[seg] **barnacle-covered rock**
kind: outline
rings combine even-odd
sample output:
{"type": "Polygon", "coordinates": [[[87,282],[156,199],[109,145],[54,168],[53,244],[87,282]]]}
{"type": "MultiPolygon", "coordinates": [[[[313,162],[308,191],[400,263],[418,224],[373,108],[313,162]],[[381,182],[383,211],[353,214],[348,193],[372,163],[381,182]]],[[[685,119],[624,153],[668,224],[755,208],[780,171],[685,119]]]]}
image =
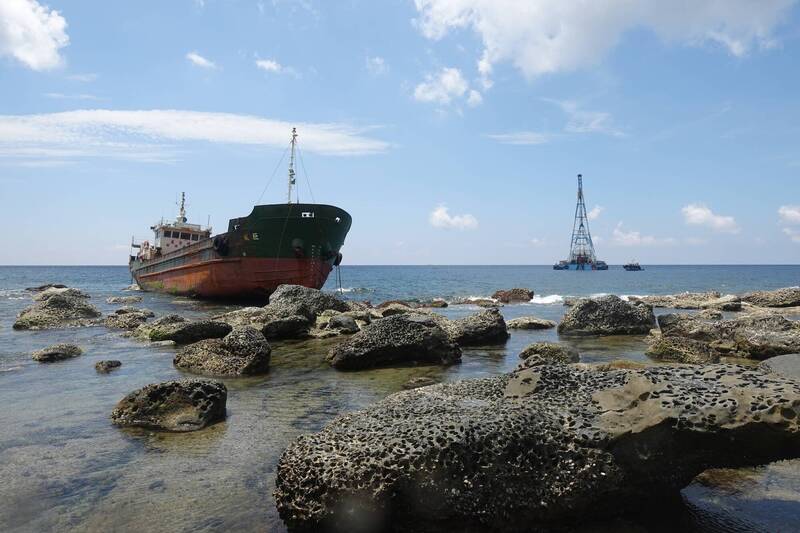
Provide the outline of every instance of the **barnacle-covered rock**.
{"type": "Polygon", "coordinates": [[[523,361],[520,363],[519,368],[527,368],[535,366],[551,364],[569,364],[579,362],[580,357],[578,351],[568,345],[560,343],[542,342],[537,342],[529,345],[520,352],[519,356],[523,361]]]}
{"type": "Polygon", "coordinates": [[[496,291],[492,296],[492,298],[502,303],[523,302],[529,302],[534,296],[534,291],[526,288],[514,288],[512,289],[496,291]]]}
{"type": "Polygon", "coordinates": [[[641,509],[644,505],[676,496],[696,475],[709,468],[750,466],[800,456],[800,382],[752,368],[720,364],[704,366],[659,366],[640,369],[592,369],[569,365],[544,365],[496,377],[430,386],[394,394],[368,409],[339,417],[318,433],[300,436],[284,451],[278,466],[275,495],[279,514],[291,529],[352,531],[358,526],[373,532],[386,529],[482,529],[522,531],[563,525],[641,509]]]}
{"type": "Polygon", "coordinates": [[[76,357],[82,354],[83,350],[77,345],[69,343],[58,343],[39,350],[32,354],[32,359],[44,363],[59,361],[76,357]]]}
{"type": "Polygon", "coordinates": [[[516,318],[507,321],[507,327],[510,329],[533,330],[551,329],[557,326],[556,322],[551,320],[543,319],[531,316],[526,316],[522,317],[516,318]]]}
{"type": "Polygon", "coordinates": [[[800,287],[788,287],[770,291],[757,291],[748,293],[742,296],[742,300],[753,305],[765,307],[791,307],[800,306],[800,287]]]}
{"type": "Polygon", "coordinates": [[[190,380],[171,381],[148,385],[129,394],[118,403],[112,412],[111,417],[113,423],[118,426],[150,428],[178,432],[195,431],[224,419],[226,414],[227,389],[223,383],[215,381],[194,379],[190,380]]]}
{"type": "Polygon", "coordinates": [[[600,335],[647,334],[656,324],[655,316],[650,306],[640,303],[629,303],[614,295],[610,295],[594,299],[579,299],[568,311],[558,327],[558,333],[572,335],[600,335]]]}
{"type": "Polygon", "coordinates": [[[200,320],[198,321],[183,321],[160,325],[151,328],[148,335],[149,340],[156,342],[168,340],[180,344],[190,344],[204,339],[219,338],[223,337],[232,331],[232,327],[225,322],[210,320],[200,320]]]}
{"type": "Polygon", "coordinates": [[[71,288],[49,288],[34,295],[35,303],[21,312],[13,325],[13,329],[33,330],[71,327],[88,326],[97,324],[101,313],[93,306],[87,302],[89,296],[79,290],[71,288]]]}
{"type": "Polygon", "coordinates": [[[124,306],[105,318],[105,326],[111,328],[133,330],[146,322],[148,318],[155,316],[153,312],[147,309],[128,306],[124,306]]]}
{"type": "Polygon", "coordinates": [[[210,375],[228,376],[251,375],[267,372],[269,367],[271,348],[261,331],[249,326],[236,327],[222,339],[206,339],[186,346],[176,353],[173,362],[176,367],[193,372],[210,375]]]}
{"type": "Polygon", "coordinates": [[[359,369],[398,364],[420,363],[439,364],[450,364],[461,361],[461,350],[431,316],[415,314],[400,314],[376,320],[329,351],[327,359],[332,366],[341,369],[359,369]]]}

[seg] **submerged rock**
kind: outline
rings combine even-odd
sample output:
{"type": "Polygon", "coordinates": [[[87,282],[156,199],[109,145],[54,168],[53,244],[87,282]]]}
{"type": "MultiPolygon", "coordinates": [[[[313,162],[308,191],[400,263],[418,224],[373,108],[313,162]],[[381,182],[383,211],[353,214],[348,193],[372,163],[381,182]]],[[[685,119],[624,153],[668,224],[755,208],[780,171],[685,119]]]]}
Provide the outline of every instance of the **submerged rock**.
{"type": "Polygon", "coordinates": [[[173,362],[176,367],[193,372],[211,375],[228,376],[253,375],[267,372],[269,367],[271,348],[261,331],[249,326],[240,326],[235,328],[222,339],[206,339],[184,347],[175,356],[173,362]]]}
{"type": "Polygon", "coordinates": [[[99,373],[108,373],[120,367],[121,367],[122,363],[117,360],[104,360],[96,363],[94,369],[99,373]]]}
{"type": "Polygon", "coordinates": [[[639,303],[629,303],[614,295],[610,295],[594,299],[581,299],[574,304],[565,315],[558,327],[558,333],[573,335],[620,335],[647,334],[656,324],[655,316],[650,306],[639,303]]]}
{"type": "Polygon", "coordinates": [[[114,296],[107,298],[106,302],[109,304],[125,304],[138,303],[142,301],[142,296],[114,296]]]}
{"type": "Polygon", "coordinates": [[[31,292],[42,292],[49,289],[53,288],[58,289],[63,289],[68,287],[63,284],[55,284],[49,283],[51,284],[47,284],[35,287],[29,287],[24,290],[31,292]]]}
{"type": "Polygon", "coordinates": [[[362,369],[397,364],[421,363],[440,364],[452,364],[460,361],[461,353],[459,346],[450,339],[445,331],[429,316],[414,314],[401,314],[377,320],[329,351],[327,359],[332,366],[341,369],[362,369]]]}
{"type": "Polygon", "coordinates": [[[426,387],[394,394],[365,410],[340,416],[318,433],[301,436],[288,446],[278,464],[275,495],[278,511],[290,529],[350,531],[369,523],[368,530],[483,529],[515,531],[561,527],[641,509],[674,497],[700,473],[709,468],[750,466],[800,456],[800,382],[731,364],[700,367],[661,366],[629,370],[589,370],[570,365],[545,365],[502,376],[426,387]]]}
{"type": "Polygon", "coordinates": [[[227,390],[224,384],[218,381],[191,379],[192,380],[171,381],[148,385],[129,394],[119,402],[112,412],[111,419],[115,425],[129,427],[141,427],[178,432],[195,431],[224,419],[226,415],[227,390]]]}
{"type": "Polygon", "coordinates": [[[526,316],[513,319],[507,322],[507,327],[510,329],[535,330],[550,329],[557,326],[556,322],[531,316],[526,316]]]}
{"type": "Polygon", "coordinates": [[[21,312],[13,326],[14,329],[32,329],[30,330],[87,326],[97,324],[101,313],[93,306],[86,301],[90,297],[77,289],[65,288],[51,288],[38,293],[34,297],[35,303],[21,312]]]}
{"type": "Polygon", "coordinates": [[[519,354],[519,358],[523,359],[518,368],[528,368],[541,365],[558,364],[567,364],[578,363],[580,359],[578,351],[567,345],[559,343],[543,342],[538,342],[529,345],[519,354]]]}
{"type": "Polygon", "coordinates": [[[748,293],[742,296],[742,300],[751,304],[763,307],[791,307],[800,306],[800,287],[791,287],[787,288],[783,288],[771,291],[757,291],[748,293]]]}
{"type": "Polygon", "coordinates": [[[39,350],[32,354],[32,359],[44,363],[59,361],[76,357],[82,354],[83,350],[78,345],[67,343],[58,343],[39,350]]]}
{"type": "Polygon", "coordinates": [[[661,335],[650,344],[645,353],[649,356],[661,361],[673,362],[689,364],[702,364],[715,363],[719,362],[720,358],[719,354],[712,349],[709,344],[684,337],[667,336],[661,335]]]}
{"type": "Polygon", "coordinates": [[[350,310],[348,304],[334,295],[326,293],[316,289],[295,285],[280,285],[270,296],[267,309],[274,311],[277,316],[284,317],[299,315],[305,317],[308,321],[313,321],[317,315],[328,309],[345,312],[350,310]]]}
{"type": "Polygon", "coordinates": [[[521,302],[529,302],[534,296],[534,291],[524,288],[515,288],[507,290],[497,290],[492,296],[492,298],[502,303],[521,302]]]}
{"type": "Polygon", "coordinates": [[[171,340],[178,344],[187,344],[199,341],[204,339],[219,338],[226,336],[233,328],[225,322],[209,320],[201,320],[192,322],[186,321],[177,322],[156,326],[150,329],[148,336],[150,341],[158,341],[171,340]]]}
{"type": "Polygon", "coordinates": [[[430,377],[424,376],[416,377],[409,380],[403,385],[403,389],[408,390],[429,386],[434,385],[439,383],[439,380],[430,377]]]}

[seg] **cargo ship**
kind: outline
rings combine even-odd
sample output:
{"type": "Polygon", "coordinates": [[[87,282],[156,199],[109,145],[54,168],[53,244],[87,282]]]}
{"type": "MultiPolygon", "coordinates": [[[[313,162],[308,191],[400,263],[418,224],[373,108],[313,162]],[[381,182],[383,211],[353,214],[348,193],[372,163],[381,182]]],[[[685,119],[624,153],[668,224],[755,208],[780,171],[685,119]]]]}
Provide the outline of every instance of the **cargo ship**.
{"type": "Polygon", "coordinates": [[[130,255],[129,268],[134,281],[144,290],[202,298],[265,300],[280,284],[296,284],[319,289],[325,284],[330,272],[342,262],[341,250],[352,222],[351,216],[341,208],[330,205],[291,201],[295,182],[295,156],[297,148],[297,131],[293,127],[290,144],[291,152],[289,161],[287,202],[282,204],[256,205],[248,216],[230,219],[226,232],[212,236],[212,228],[188,223],[185,207],[185,193],[181,195],[179,214],[174,222],[161,221],[150,228],[154,233],[153,242],[130,243],[139,253],[130,255]]]}
{"type": "Polygon", "coordinates": [[[553,266],[553,270],[609,270],[606,262],[597,259],[593,242],[589,228],[589,221],[586,209],[582,185],[582,175],[578,173],[578,186],[577,201],[569,258],[558,262],[553,266]]]}

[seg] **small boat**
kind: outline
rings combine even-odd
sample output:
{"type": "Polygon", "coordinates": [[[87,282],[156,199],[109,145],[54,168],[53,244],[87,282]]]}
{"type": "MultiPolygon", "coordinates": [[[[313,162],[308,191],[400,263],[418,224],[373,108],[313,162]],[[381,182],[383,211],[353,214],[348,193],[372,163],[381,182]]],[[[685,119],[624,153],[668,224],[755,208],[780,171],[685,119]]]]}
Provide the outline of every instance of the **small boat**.
{"type": "Polygon", "coordinates": [[[641,271],[645,269],[636,261],[631,261],[631,262],[624,265],[623,264],[623,268],[627,271],[641,271]]]}
{"type": "Polygon", "coordinates": [[[281,204],[255,205],[248,216],[230,219],[226,232],[212,236],[211,228],[189,223],[185,212],[185,198],[182,193],[179,213],[175,221],[161,221],[151,227],[154,233],[153,242],[130,243],[139,253],[130,256],[129,265],[132,277],[143,290],[204,298],[264,300],[281,284],[294,284],[321,289],[330,272],[342,262],[341,248],[351,226],[352,216],[337,206],[301,202],[291,196],[295,187],[295,152],[298,133],[292,129],[287,202],[281,204]]]}

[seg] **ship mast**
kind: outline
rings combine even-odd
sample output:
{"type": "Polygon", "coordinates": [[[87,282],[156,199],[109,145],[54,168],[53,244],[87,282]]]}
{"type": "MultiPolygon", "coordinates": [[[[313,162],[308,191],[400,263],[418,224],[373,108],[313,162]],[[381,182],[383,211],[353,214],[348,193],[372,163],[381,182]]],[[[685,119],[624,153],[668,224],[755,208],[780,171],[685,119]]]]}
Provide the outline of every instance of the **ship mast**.
{"type": "Polygon", "coordinates": [[[187,221],[185,207],[185,192],[182,192],[181,196],[181,200],[179,214],[177,221],[180,225],[180,223],[184,223],[187,221]]]}
{"type": "Polygon", "coordinates": [[[296,141],[297,137],[296,128],[293,127],[292,131],[291,148],[291,152],[288,173],[288,184],[287,203],[292,204],[292,189],[296,182],[295,177],[294,163],[295,161],[295,151],[296,141]]]}

